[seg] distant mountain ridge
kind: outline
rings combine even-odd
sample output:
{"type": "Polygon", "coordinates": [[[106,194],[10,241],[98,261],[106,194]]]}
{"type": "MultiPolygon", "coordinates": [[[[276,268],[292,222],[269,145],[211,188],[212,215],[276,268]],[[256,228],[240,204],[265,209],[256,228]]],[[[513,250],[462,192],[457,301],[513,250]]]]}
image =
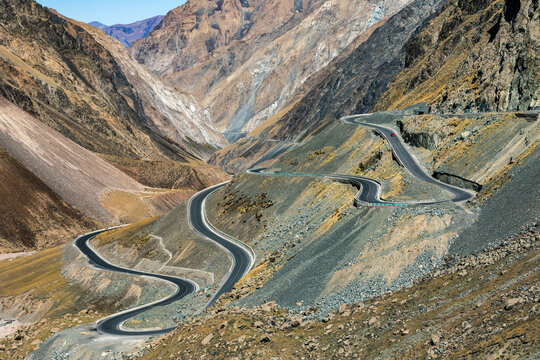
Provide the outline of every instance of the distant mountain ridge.
{"type": "Polygon", "coordinates": [[[154,17],[128,24],[117,24],[109,26],[96,21],[88,23],[90,25],[103,31],[108,35],[118,40],[127,48],[135,41],[146,37],[156,26],[160,24],[164,17],[162,14],[154,17]]]}

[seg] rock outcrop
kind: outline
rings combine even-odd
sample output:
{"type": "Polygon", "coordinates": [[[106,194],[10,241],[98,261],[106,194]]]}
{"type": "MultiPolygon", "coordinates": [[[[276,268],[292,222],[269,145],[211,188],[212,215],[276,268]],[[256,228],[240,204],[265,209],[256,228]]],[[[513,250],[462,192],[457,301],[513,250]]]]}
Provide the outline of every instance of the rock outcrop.
{"type": "Polygon", "coordinates": [[[441,181],[457,187],[473,190],[477,192],[481,191],[482,185],[475,182],[456,175],[443,172],[436,171],[433,173],[433,177],[441,181]]]}
{"type": "Polygon", "coordinates": [[[435,150],[440,141],[440,136],[437,132],[431,131],[410,131],[401,120],[397,120],[397,125],[400,131],[402,137],[405,142],[413,146],[418,147],[422,147],[429,150],[435,150]]]}
{"type": "Polygon", "coordinates": [[[540,8],[537,0],[458,1],[450,0],[440,14],[423,29],[408,47],[406,69],[398,76],[376,108],[380,110],[402,108],[420,101],[430,102],[432,112],[454,113],[459,112],[508,111],[540,109],[540,89],[538,85],[540,78],[540,8]]]}
{"type": "Polygon", "coordinates": [[[158,27],[146,38],[135,43],[130,49],[131,54],[150,69],[191,94],[210,110],[213,119],[229,140],[236,140],[241,134],[249,131],[292,102],[295,94],[306,80],[313,74],[324,67],[361,34],[377,22],[394,14],[411,1],[407,0],[377,1],[356,0],[345,2],[333,0],[299,1],[285,0],[252,0],[248,1],[228,0],[211,1],[193,0],[170,12],[158,27]]]}
{"type": "Polygon", "coordinates": [[[89,25],[93,26],[103,31],[108,35],[118,40],[127,48],[137,40],[144,38],[163,20],[164,16],[160,15],[154,17],[129,24],[117,24],[109,26],[96,22],[89,23],[89,25]]]}

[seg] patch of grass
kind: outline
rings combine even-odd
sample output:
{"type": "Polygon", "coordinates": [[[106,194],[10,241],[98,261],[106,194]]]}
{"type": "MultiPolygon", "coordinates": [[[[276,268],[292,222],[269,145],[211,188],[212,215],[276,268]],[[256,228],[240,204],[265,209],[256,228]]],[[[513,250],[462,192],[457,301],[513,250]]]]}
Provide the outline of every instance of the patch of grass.
{"type": "Polygon", "coordinates": [[[0,293],[0,297],[11,296],[18,295],[28,291],[33,290],[33,294],[38,297],[43,296],[47,296],[68,285],[67,281],[61,276],[62,258],[63,259],[62,246],[40,251],[33,255],[0,262],[0,293]]]}
{"type": "Polygon", "coordinates": [[[91,241],[97,246],[100,247],[112,243],[116,243],[124,247],[131,247],[135,245],[139,248],[145,245],[151,239],[150,235],[153,230],[152,225],[163,216],[161,215],[139,221],[133,224],[106,232],[99,235],[91,241]]]}
{"type": "Polygon", "coordinates": [[[140,194],[133,193],[122,191],[114,191],[102,196],[101,201],[104,207],[111,212],[114,216],[122,221],[127,223],[147,218],[151,216],[151,211],[147,203],[145,203],[140,194]]]}
{"type": "Polygon", "coordinates": [[[78,311],[83,308],[86,304],[82,304],[79,300],[85,296],[86,291],[76,284],[70,284],[62,275],[63,248],[59,246],[54,248],[41,251],[33,255],[0,262],[0,297],[16,296],[29,292],[32,299],[39,300],[53,301],[46,314],[47,317],[55,318],[71,312],[78,311]]]}

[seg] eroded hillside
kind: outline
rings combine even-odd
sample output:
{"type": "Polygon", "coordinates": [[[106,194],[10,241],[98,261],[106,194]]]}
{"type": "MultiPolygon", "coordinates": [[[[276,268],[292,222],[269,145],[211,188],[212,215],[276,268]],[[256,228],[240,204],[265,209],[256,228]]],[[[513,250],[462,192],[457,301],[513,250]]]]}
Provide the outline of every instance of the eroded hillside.
{"type": "MultiPolygon", "coordinates": [[[[375,122],[386,121],[398,131],[401,123],[403,137],[408,128],[410,137],[422,139],[423,135],[433,135],[440,141],[411,148],[430,172],[445,173],[456,185],[465,187],[467,182],[480,185],[478,194],[466,210],[448,203],[432,206],[400,207],[353,207],[353,187],[309,178],[246,174],[238,175],[231,184],[215,195],[213,207],[209,207],[210,220],[223,230],[250,244],[262,259],[270,256],[278,259],[277,263],[264,265],[262,280],[272,279],[244,303],[259,304],[265,299],[275,300],[283,306],[294,307],[298,301],[324,308],[330,308],[341,301],[352,301],[404,285],[410,280],[434,268],[450,251],[469,252],[519,231],[524,224],[532,224],[539,215],[535,202],[538,196],[537,189],[512,194],[512,186],[528,189],[535,183],[533,173],[538,170],[538,119],[509,114],[487,114],[483,116],[434,118],[430,116],[399,116],[376,114],[364,119],[375,122]],[[273,205],[267,208],[257,203],[261,196],[273,205]],[[490,225],[494,217],[498,219],[495,226],[490,225]],[[423,129],[416,134],[412,128],[423,129]]],[[[335,123],[280,156],[266,171],[309,174],[356,174],[379,180],[383,184],[382,197],[399,202],[450,198],[438,189],[418,181],[394,161],[385,141],[366,128],[335,123]]]]}
{"type": "MultiPolygon", "coordinates": [[[[538,352],[538,340],[532,331],[536,326],[538,216],[537,202],[540,197],[535,176],[539,169],[538,137],[533,136],[539,124],[537,119],[517,114],[487,114],[480,116],[406,116],[378,113],[364,119],[389,126],[416,145],[409,148],[427,169],[442,171],[463,186],[466,181],[480,186],[474,200],[463,205],[446,202],[434,205],[396,206],[352,206],[356,189],[348,185],[311,177],[241,174],[210,198],[207,207],[209,222],[251,246],[257,255],[255,267],[207,313],[190,318],[186,309],[201,306],[201,299],[215,288],[209,286],[198,296],[190,296],[166,309],[156,309],[128,322],[129,327],[168,326],[172,317],[183,323],[176,331],[138,352],[144,358],[179,356],[189,358],[226,357],[239,352],[246,356],[297,358],[304,356],[322,357],[375,357],[382,354],[390,358],[436,357],[505,353],[530,355],[538,352]],[[494,314],[489,320],[484,320],[486,313],[494,314]]],[[[335,123],[283,154],[265,171],[293,174],[356,174],[377,179],[383,184],[382,198],[400,203],[434,199],[449,199],[449,195],[431,184],[422,183],[399,166],[385,140],[372,130],[356,125],[335,123]]],[[[166,265],[169,258],[156,236],[164,226],[154,222],[137,230],[137,236],[95,239],[109,259],[139,267],[154,262],[153,269],[166,265]]],[[[187,219],[184,211],[176,211],[168,215],[168,221],[177,225],[187,219]]],[[[176,246],[187,249],[189,243],[182,239],[176,246]]],[[[60,344],[63,338],[57,338],[46,345],[60,344]]]]}
{"type": "Polygon", "coordinates": [[[444,2],[429,0],[416,0],[395,15],[386,20],[382,20],[357,38],[327,66],[309,78],[290,105],[272,114],[270,118],[255,129],[245,138],[217,152],[210,161],[232,171],[245,170],[261,158],[274,157],[285,149],[286,144],[277,140],[299,141],[307,137],[347,114],[366,113],[374,106],[389,84],[404,67],[406,56],[404,49],[406,45],[426,20],[440,9],[444,2]]]}
{"type": "Polygon", "coordinates": [[[114,219],[100,203],[100,196],[114,189],[132,192],[141,192],[146,188],[93,153],[63,136],[53,129],[21,110],[5,99],[0,97],[0,144],[10,153],[58,194],[67,202],[86,214],[106,224],[114,219]]]}
{"type": "Polygon", "coordinates": [[[43,248],[58,245],[98,225],[83,214],[65,203],[60,196],[53,191],[36,176],[7,153],[4,149],[0,147],[0,191],[3,195],[0,204],[0,212],[4,215],[0,216],[0,253],[43,248]]]}
{"type": "Polygon", "coordinates": [[[238,307],[220,307],[201,318],[188,322],[163,339],[156,340],[146,349],[140,351],[133,359],[175,358],[196,359],[203,357],[218,358],[264,358],[299,359],[304,358],[339,359],[388,359],[489,358],[495,357],[514,358],[535,358],[539,355],[540,341],[537,329],[540,324],[537,303],[539,298],[538,257],[538,227],[507,240],[505,245],[474,257],[447,263],[443,271],[420,281],[408,289],[374,298],[368,301],[344,305],[321,319],[317,319],[319,311],[315,306],[299,314],[291,314],[271,301],[247,311],[238,307]]]}
{"type": "MultiPolygon", "coordinates": [[[[363,33],[365,22],[375,21],[377,2],[353,9],[363,31],[347,33],[346,26],[333,33],[327,19],[357,3],[318,2],[294,2],[295,13],[289,25],[276,32],[276,40],[326,31],[343,53],[329,56],[309,70],[314,72],[294,101],[243,140],[213,159],[238,171],[229,183],[166,214],[103,233],[90,241],[91,248],[111,263],[141,271],[179,276],[194,283],[199,290],[163,307],[153,303],[149,310],[117,325],[130,330],[179,326],[171,333],[153,340],[139,337],[124,341],[99,333],[93,320],[131,304],[142,304],[171,293],[171,287],[142,277],[118,276],[92,266],[72,244],[13,261],[14,267],[4,274],[3,311],[27,322],[0,344],[1,353],[12,358],[47,359],[66,354],[78,358],[239,358],[536,358],[540,353],[538,333],[539,270],[538,242],[540,150],[540,117],[535,105],[538,82],[533,56],[522,56],[529,43],[537,53],[535,26],[526,27],[539,16],[537,1],[447,1],[416,0],[396,14],[363,33]],[[250,248],[249,259],[236,256],[215,238],[207,239],[198,232],[205,226],[250,248]],[[231,279],[240,258],[249,271],[210,307],[204,310],[221,286],[231,279]],[[445,184],[427,180],[431,175],[445,183],[469,190],[474,197],[458,202],[445,184]],[[329,174],[355,175],[373,181],[361,189],[329,174]],[[471,67],[486,74],[498,75],[467,86],[471,67]],[[398,110],[375,112],[344,121],[340,116],[372,108],[398,110]],[[358,190],[379,196],[381,203],[359,199],[358,190]],[[5,304],[26,304],[32,311],[27,317],[19,307],[5,304]],[[266,167],[263,172],[242,170],[254,165],[266,167]],[[414,81],[409,81],[414,70],[425,74],[414,81]],[[316,69],[332,57],[336,59],[317,73],[316,69]],[[315,30],[297,33],[308,22],[315,30]],[[340,36],[351,36],[348,48],[340,36]],[[65,303],[54,302],[63,296],[69,297],[65,303]]],[[[242,62],[242,78],[224,74],[233,92],[237,83],[251,83],[250,61],[260,65],[256,54],[278,43],[258,41],[257,21],[229,43],[220,31],[219,17],[226,14],[234,20],[226,25],[239,31],[269,5],[282,6],[281,1],[190,2],[173,12],[150,38],[174,39],[152,49],[175,58],[180,47],[186,48],[186,58],[176,59],[183,75],[196,68],[181,61],[199,61],[206,48],[208,65],[247,40],[254,45],[251,59],[242,62]],[[215,44],[205,41],[217,33],[215,44]]],[[[174,179],[181,172],[164,159],[102,156],[129,174],[171,186],[183,186],[174,179]]],[[[130,202],[131,191],[110,192],[102,203],[112,207],[130,202]]],[[[285,18],[278,10],[267,24],[270,31],[285,18]]],[[[151,216],[136,205],[131,209],[142,217],[151,216]]],[[[294,42],[302,52],[306,44],[321,44],[317,42],[294,42]]],[[[386,2],[397,11],[404,2],[386,2]]],[[[276,88],[287,88],[276,74],[276,88]]],[[[269,68],[257,67],[262,79],[269,68]]],[[[99,44],[117,44],[104,37],[99,44]]],[[[280,59],[278,51],[265,59],[280,59]]],[[[222,103],[232,100],[222,91],[222,103]]],[[[281,41],[279,51],[290,49],[281,41]]]]}
{"type": "Polygon", "coordinates": [[[255,1],[222,0],[216,1],[191,1],[169,13],[157,29],[145,39],[135,43],[130,49],[133,56],[153,71],[192,94],[209,109],[215,122],[228,138],[233,140],[251,130],[290,103],[296,92],[311,75],[325,66],[361,34],[377,22],[394,14],[410,2],[406,0],[380,1],[295,1],[289,0],[255,1]]]}
{"type": "Polygon", "coordinates": [[[447,113],[530,110],[538,108],[538,20],[539,8],[534,1],[515,2],[495,1],[467,2],[449,1],[434,18],[424,23],[438,8],[432,2],[416,1],[375,30],[366,42],[345,53],[307,82],[311,87],[307,94],[289,107],[276,114],[242,140],[218,152],[211,161],[233,171],[245,169],[262,158],[273,157],[283,145],[267,139],[294,140],[303,138],[335,121],[343,115],[369,112],[372,107],[377,110],[403,109],[423,101],[427,102],[433,113],[447,113]],[[516,11],[511,17],[509,11],[516,11]],[[417,28],[423,29],[417,34],[417,28]]]}

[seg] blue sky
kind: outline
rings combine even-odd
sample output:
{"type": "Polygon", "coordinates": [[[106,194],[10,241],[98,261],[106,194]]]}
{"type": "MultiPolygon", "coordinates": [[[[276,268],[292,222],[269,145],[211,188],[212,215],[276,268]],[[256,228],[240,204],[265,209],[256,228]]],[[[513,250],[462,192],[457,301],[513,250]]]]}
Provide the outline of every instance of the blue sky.
{"type": "Polygon", "coordinates": [[[185,2],[185,0],[92,0],[88,1],[74,0],[37,0],[41,5],[53,8],[63,15],[84,22],[98,21],[107,25],[111,25],[119,23],[126,24],[152,17],[158,15],[164,15],[169,11],[185,2]]]}

